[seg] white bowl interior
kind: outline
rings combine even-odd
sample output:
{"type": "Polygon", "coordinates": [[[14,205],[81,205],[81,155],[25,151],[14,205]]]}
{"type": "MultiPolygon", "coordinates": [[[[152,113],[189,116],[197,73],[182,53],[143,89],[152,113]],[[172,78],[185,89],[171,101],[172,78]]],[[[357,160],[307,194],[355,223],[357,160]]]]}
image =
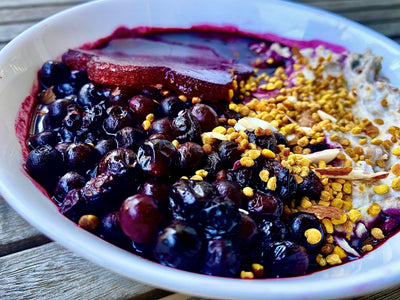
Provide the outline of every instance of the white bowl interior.
{"type": "Polygon", "coordinates": [[[271,33],[291,39],[312,40],[322,40],[343,45],[353,51],[362,51],[371,47],[375,53],[384,57],[383,71],[396,86],[400,83],[400,47],[389,39],[352,22],[323,11],[296,4],[277,1],[204,0],[200,2],[193,0],[182,1],[176,0],[106,0],[87,3],[51,17],[23,33],[3,49],[0,53],[0,136],[2,143],[0,150],[0,192],[10,204],[29,222],[51,238],[81,255],[101,265],[130,278],[163,288],[195,295],[233,299],[262,299],[267,297],[273,299],[312,299],[348,297],[383,289],[400,282],[400,247],[391,247],[400,243],[400,234],[396,235],[376,250],[359,260],[302,277],[284,279],[246,280],[218,278],[176,270],[153,263],[124,251],[105,242],[78,227],[59,213],[55,205],[39,191],[23,170],[23,161],[20,147],[15,132],[14,123],[22,101],[29,95],[38,70],[44,61],[58,57],[69,48],[95,41],[110,34],[121,25],[131,28],[142,25],[160,27],[188,27],[195,24],[234,25],[244,31],[263,33],[271,33]]]}

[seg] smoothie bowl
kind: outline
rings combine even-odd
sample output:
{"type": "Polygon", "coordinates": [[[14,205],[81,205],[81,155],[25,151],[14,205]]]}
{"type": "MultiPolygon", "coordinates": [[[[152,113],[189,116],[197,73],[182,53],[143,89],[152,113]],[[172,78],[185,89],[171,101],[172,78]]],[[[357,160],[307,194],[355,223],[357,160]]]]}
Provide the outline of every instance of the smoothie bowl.
{"type": "Polygon", "coordinates": [[[160,1],[99,1],[74,8],[46,20],[22,34],[3,50],[0,57],[2,106],[1,190],[5,198],[21,215],[51,238],[83,256],[125,276],[166,289],[197,295],[233,299],[342,297],[367,293],[396,284],[399,276],[398,231],[400,227],[398,197],[400,168],[398,164],[400,129],[397,125],[399,47],[392,41],[358,25],[327,13],[286,2],[219,3],[203,2],[201,9],[193,10],[193,3],[169,3],[168,8],[160,1]],[[295,17],[296,24],[281,23],[295,17]]]}

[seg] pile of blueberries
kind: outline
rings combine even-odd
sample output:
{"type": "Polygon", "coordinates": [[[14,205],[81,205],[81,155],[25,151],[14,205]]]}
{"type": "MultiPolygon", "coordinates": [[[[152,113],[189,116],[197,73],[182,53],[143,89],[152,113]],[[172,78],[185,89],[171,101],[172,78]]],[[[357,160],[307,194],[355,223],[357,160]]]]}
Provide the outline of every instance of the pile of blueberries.
{"type": "MultiPolygon", "coordinates": [[[[222,141],[207,155],[201,145],[201,134],[219,125],[221,120],[238,119],[239,115],[229,109],[227,101],[205,102],[194,104],[189,101],[184,102],[173,92],[152,87],[134,88],[101,86],[89,80],[84,71],[72,70],[61,61],[47,61],[40,70],[39,78],[42,89],[38,94],[39,100],[53,93],[55,100],[40,107],[44,112],[34,133],[26,139],[29,150],[25,166],[28,173],[47,190],[64,215],[76,223],[85,215],[94,215],[101,221],[92,232],[109,242],[127,250],[170,267],[217,276],[238,277],[242,270],[249,271],[254,263],[264,266],[264,277],[285,277],[305,274],[315,267],[315,257],[324,242],[324,231],[318,219],[309,213],[283,214],[283,206],[305,195],[318,200],[323,186],[313,171],[298,185],[292,174],[275,159],[257,158],[253,167],[249,168],[236,165],[242,154],[234,141],[222,141]],[[257,174],[262,170],[266,170],[277,179],[277,189],[271,192],[257,174]],[[319,230],[323,236],[318,244],[308,244],[303,232],[311,228],[319,230]],[[199,169],[205,169],[209,174],[201,181],[188,179],[199,169]],[[254,197],[245,197],[242,192],[243,187],[251,187],[254,191],[254,197]],[[150,128],[144,129],[142,124],[150,114],[154,115],[150,128]],[[175,147],[172,140],[178,140],[179,146],[175,147]]],[[[261,136],[248,132],[249,141],[275,152],[278,144],[286,144],[285,138],[279,133],[261,136]]]]}

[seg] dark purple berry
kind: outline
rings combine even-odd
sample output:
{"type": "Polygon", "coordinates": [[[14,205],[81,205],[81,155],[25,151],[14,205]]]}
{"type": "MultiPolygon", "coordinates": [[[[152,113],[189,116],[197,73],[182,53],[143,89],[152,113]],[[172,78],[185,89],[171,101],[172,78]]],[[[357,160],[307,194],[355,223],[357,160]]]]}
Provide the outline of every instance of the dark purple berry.
{"type": "Polygon", "coordinates": [[[156,201],[161,207],[168,207],[169,197],[170,185],[163,181],[157,180],[152,178],[147,180],[142,184],[142,185],[139,191],[139,193],[147,195],[153,197],[156,201]]]}
{"type": "Polygon", "coordinates": [[[241,217],[237,206],[232,202],[222,197],[214,198],[207,201],[205,201],[203,206],[196,217],[198,226],[200,227],[207,237],[233,236],[237,234],[240,228],[241,217]]]}
{"type": "Polygon", "coordinates": [[[137,159],[140,166],[144,172],[152,176],[157,177],[168,175],[171,171],[177,158],[177,151],[173,144],[169,141],[159,139],[147,140],[143,145],[140,146],[137,155],[137,159]]]}
{"type": "Polygon", "coordinates": [[[199,123],[196,118],[192,115],[188,109],[184,110],[179,112],[178,116],[173,120],[172,125],[173,134],[176,140],[177,139],[179,143],[183,143],[189,141],[197,142],[200,140],[201,128],[199,123]]]}
{"type": "Polygon", "coordinates": [[[82,115],[78,112],[77,111],[73,111],[68,113],[67,114],[63,120],[63,124],[68,131],[74,132],[80,129],[83,123],[82,119],[82,115]]]}
{"type": "Polygon", "coordinates": [[[88,107],[90,108],[99,103],[106,100],[106,98],[101,89],[102,88],[98,88],[92,83],[88,83],[83,85],[79,91],[78,98],[78,102],[81,106],[88,107]]]}
{"type": "Polygon", "coordinates": [[[129,101],[128,104],[133,113],[133,117],[134,117],[136,123],[140,123],[145,120],[147,115],[155,113],[157,108],[157,102],[156,102],[152,99],[142,95],[135,95],[137,96],[133,96],[129,101]]]}
{"type": "Polygon", "coordinates": [[[216,189],[219,195],[222,196],[231,201],[239,207],[241,207],[242,203],[242,193],[240,188],[235,182],[228,180],[220,180],[214,182],[213,185],[216,189]]]}
{"type": "Polygon", "coordinates": [[[116,134],[115,139],[117,143],[117,147],[122,147],[131,149],[135,151],[137,151],[139,147],[143,144],[146,139],[146,135],[144,131],[142,129],[130,127],[131,126],[128,126],[123,128],[116,132],[116,134]]]}
{"type": "Polygon", "coordinates": [[[60,212],[65,216],[71,220],[77,223],[78,222],[80,217],[88,212],[88,209],[82,196],[81,193],[80,189],[74,189],[69,192],[65,197],[60,207],[60,212]]]}
{"type": "Polygon", "coordinates": [[[114,208],[119,205],[122,200],[121,197],[121,191],[119,183],[116,179],[115,176],[110,173],[102,173],[91,179],[87,182],[81,190],[82,196],[85,202],[92,212],[96,214],[99,213],[100,215],[105,213],[109,210],[114,208]]]}
{"type": "Polygon", "coordinates": [[[323,185],[318,177],[313,170],[310,170],[309,174],[305,177],[304,177],[302,183],[298,184],[297,193],[299,198],[303,197],[304,196],[308,197],[311,200],[319,200],[320,198],[321,193],[323,189],[323,185]]]}
{"type": "Polygon", "coordinates": [[[56,125],[60,125],[63,119],[64,119],[68,112],[68,106],[72,105],[73,103],[74,102],[70,99],[56,99],[55,101],[48,105],[48,113],[51,123],[56,125]]]}
{"type": "Polygon", "coordinates": [[[184,222],[175,220],[168,226],[161,231],[158,236],[153,250],[154,256],[156,261],[164,265],[188,271],[196,271],[198,262],[201,256],[203,242],[201,237],[194,228],[184,223],[184,222]]]}
{"type": "Polygon", "coordinates": [[[273,133],[270,134],[258,136],[253,132],[246,132],[248,136],[248,141],[255,144],[262,149],[267,149],[273,152],[276,152],[277,146],[277,141],[273,133]]]}
{"type": "Polygon", "coordinates": [[[67,81],[71,74],[71,71],[69,67],[64,63],[60,61],[57,61],[51,60],[46,62],[42,65],[42,66],[39,72],[39,76],[40,82],[44,88],[49,88],[58,84],[59,83],[67,81]]]}
{"type": "Polygon", "coordinates": [[[260,242],[262,245],[266,245],[270,243],[286,240],[289,238],[291,233],[289,227],[282,221],[278,218],[270,218],[266,219],[262,219],[259,223],[258,221],[259,237],[260,242]]]}
{"type": "Polygon", "coordinates": [[[248,213],[246,213],[242,210],[240,210],[241,222],[240,228],[238,234],[238,238],[246,244],[248,244],[255,239],[258,233],[257,223],[255,221],[248,213]]]}
{"type": "Polygon", "coordinates": [[[169,138],[170,140],[173,135],[172,128],[172,122],[169,118],[165,117],[166,118],[161,118],[154,121],[151,125],[149,131],[151,134],[158,133],[162,133],[167,135],[171,137],[169,138]]]}
{"type": "Polygon", "coordinates": [[[277,197],[273,195],[269,195],[259,192],[255,192],[253,197],[248,203],[248,211],[255,216],[260,217],[280,217],[283,211],[283,204],[281,200],[277,197]]]}
{"type": "Polygon", "coordinates": [[[94,162],[94,148],[88,144],[80,142],[75,143],[71,143],[67,148],[65,152],[65,160],[67,169],[71,171],[76,171],[83,174],[84,172],[92,167],[94,162]]]}
{"type": "Polygon", "coordinates": [[[223,141],[219,146],[219,155],[221,159],[221,163],[223,167],[230,168],[232,167],[235,162],[236,161],[240,159],[241,157],[242,152],[238,149],[238,144],[232,141],[223,141]]]}
{"type": "Polygon", "coordinates": [[[219,123],[218,120],[218,116],[216,112],[209,106],[205,104],[199,103],[193,106],[190,111],[191,111],[192,115],[197,119],[200,125],[202,131],[205,132],[212,131],[213,128],[217,127],[219,123]]]}
{"type": "Polygon", "coordinates": [[[94,149],[97,154],[97,157],[101,158],[109,152],[117,148],[117,144],[115,140],[116,139],[102,139],[104,140],[99,140],[95,146],[94,149]]]}
{"type": "Polygon", "coordinates": [[[58,202],[61,202],[70,191],[74,189],[78,189],[82,188],[85,184],[86,181],[84,176],[83,176],[76,172],[70,171],[72,172],[68,172],[59,179],[56,185],[53,196],[58,202]]]}
{"type": "Polygon", "coordinates": [[[309,264],[309,259],[306,250],[301,246],[293,242],[289,241],[279,241],[271,244],[263,249],[261,257],[262,263],[267,274],[267,276],[274,277],[289,277],[303,275],[305,274],[308,268],[309,264]]]}
{"type": "Polygon", "coordinates": [[[129,100],[132,96],[133,92],[133,90],[129,88],[125,88],[117,86],[110,91],[109,100],[109,104],[112,106],[116,105],[121,106],[127,106],[129,100]]]}
{"type": "Polygon", "coordinates": [[[203,165],[204,161],[205,154],[203,149],[199,144],[192,142],[187,142],[179,146],[178,150],[179,154],[179,167],[183,169],[189,169],[193,171],[198,169],[203,165]]]}
{"type": "Polygon", "coordinates": [[[125,107],[117,106],[112,106],[114,107],[110,107],[107,111],[108,115],[104,121],[103,126],[106,131],[106,132],[111,134],[115,133],[119,130],[127,126],[132,126],[134,123],[133,117],[131,112],[129,108],[125,107]]]}
{"type": "Polygon", "coordinates": [[[321,223],[313,214],[309,213],[301,212],[291,214],[287,222],[288,225],[291,230],[292,240],[301,245],[307,249],[307,251],[314,252],[320,249],[324,242],[324,230],[321,223]],[[310,229],[315,229],[319,231],[321,235],[321,239],[317,242],[309,243],[306,237],[305,232],[310,229]]]}
{"type": "Polygon", "coordinates": [[[217,276],[230,277],[237,277],[240,270],[240,263],[241,259],[238,251],[238,247],[233,240],[229,239],[221,238],[217,238],[208,241],[202,265],[200,272],[204,274],[217,276]]]}
{"type": "Polygon", "coordinates": [[[157,204],[153,198],[149,196],[141,194],[136,194],[136,195],[129,197],[123,201],[120,211],[120,225],[123,232],[133,241],[139,243],[149,243],[152,239],[162,222],[163,216],[157,204]]]}
{"type": "Polygon", "coordinates": [[[177,117],[178,113],[183,110],[184,110],[185,106],[184,102],[179,99],[178,97],[174,96],[168,96],[161,101],[160,105],[161,113],[165,116],[172,119],[177,117]]]}
{"type": "Polygon", "coordinates": [[[33,149],[47,145],[49,145],[53,147],[57,144],[59,140],[56,134],[52,131],[42,131],[28,138],[27,143],[30,149],[33,149]]]}
{"type": "Polygon", "coordinates": [[[221,160],[217,152],[211,152],[210,154],[206,155],[205,162],[205,164],[203,168],[205,170],[208,172],[208,178],[215,179],[216,176],[218,172],[222,169],[222,165],[221,160]]]}
{"type": "Polygon", "coordinates": [[[120,226],[119,215],[120,215],[119,211],[112,211],[104,216],[101,220],[99,228],[99,235],[107,241],[116,245],[123,248],[128,249],[131,243],[131,241],[123,232],[120,226]]]}
{"type": "Polygon", "coordinates": [[[28,155],[26,160],[25,167],[29,174],[38,182],[46,188],[52,188],[57,181],[59,176],[64,173],[64,162],[63,157],[60,152],[55,149],[49,145],[45,145],[45,146],[37,148],[31,151],[28,155]]]}

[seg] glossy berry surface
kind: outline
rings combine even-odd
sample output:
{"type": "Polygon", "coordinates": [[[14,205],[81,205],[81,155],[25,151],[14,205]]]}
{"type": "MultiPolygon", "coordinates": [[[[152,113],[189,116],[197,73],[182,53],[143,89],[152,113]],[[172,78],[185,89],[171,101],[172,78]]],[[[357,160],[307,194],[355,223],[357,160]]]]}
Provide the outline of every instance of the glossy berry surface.
{"type": "Polygon", "coordinates": [[[158,234],[153,251],[154,255],[156,261],[164,265],[188,271],[196,271],[198,267],[198,262],[201,256],[203,244],[203,241],[201,237],[194,228],[181,221],[174,221],[166,227],[158,234]]]}
{"type": "Polygon", "coordinates": [[[136,195],[129,197],[122,203],[120,211],[120,225],[123,232],[135,242],[140,243],[146,243],[150,242],[161,223],[163,217],[154,199],[149,196],[141,194],[136,194],[136,195]]]}

